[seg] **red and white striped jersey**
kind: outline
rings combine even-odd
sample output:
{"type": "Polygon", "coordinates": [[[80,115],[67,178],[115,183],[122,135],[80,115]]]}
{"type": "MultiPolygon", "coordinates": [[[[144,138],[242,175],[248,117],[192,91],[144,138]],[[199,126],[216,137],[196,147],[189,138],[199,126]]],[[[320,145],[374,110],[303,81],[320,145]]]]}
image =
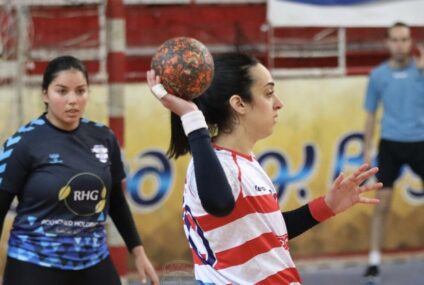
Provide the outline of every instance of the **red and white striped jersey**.
{"type": "Polygon", "coordinates": [[[253,156],[248,156],[215,146],[216,153],[224,170],[236,201],[234,210],[228,215],[224,217],[218,217],[208,214],[201,205],[197,190],[193,161],[189,164],[184,192],[183,217],[185,233],[193,254],[195,276],[198,284],[261,284],[298,285],[302,282],[289,252],[287,229],[277,201],[277,194],[270,178],[253,156]]]}

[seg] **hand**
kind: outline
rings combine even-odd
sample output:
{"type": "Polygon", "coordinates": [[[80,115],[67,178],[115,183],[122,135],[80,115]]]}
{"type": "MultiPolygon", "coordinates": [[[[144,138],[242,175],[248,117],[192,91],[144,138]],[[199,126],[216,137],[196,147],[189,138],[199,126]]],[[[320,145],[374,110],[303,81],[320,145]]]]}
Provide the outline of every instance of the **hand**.
{"type": "Polygon", "coordinates": [[[378,171],[378,167],[369,168],[368,164],[363,164],[349,177],[346,179],[342,173],[338,176],[333,184],[331,189],[324,198],[326,203],[335,214],[339,213],[349,208],[358,203],[371,204],[376,204],[380,201],[378,199],[365,197],[361,195],[363,193],[380,189],[384,185],[381,183],[375,183],[368,185],[360,185],[370,177],[376,174],[378,171]]]}
{"type": "Polygon", "coordinates": [[[159,279],[157,274],[146,254],[145,255],[144,247],[140,245],[140,246],[135,247],[132,251],[135,261],[135,265],[140,278],[142,283],[143,284],[147,283],[147,277],[152,281],[151,284],[154,285],[159,285],[159,279]]]}
{"type": "MultiPolygon", "coordinates": [[[[192,111],[198,110],[197,106],[192,102],[183,99],[174,95],[168,93],[168,94],[161,98],[160,100],[163,105],[171,111],[179,116],[186,114],[192,111]]],[[[152,87],[160,83],[160,77],[155,75],[155,71],[150,69],[147,73],[147,81],[151,91],[153,94],[152,87]]]]}
{"type": "Polygon", "coordinates": [[[422,45],[417,45],[417,46],[419,53],[415,58],[417,68],[420,70],[423,75],[424,75],[424,46],[422,45]]]}

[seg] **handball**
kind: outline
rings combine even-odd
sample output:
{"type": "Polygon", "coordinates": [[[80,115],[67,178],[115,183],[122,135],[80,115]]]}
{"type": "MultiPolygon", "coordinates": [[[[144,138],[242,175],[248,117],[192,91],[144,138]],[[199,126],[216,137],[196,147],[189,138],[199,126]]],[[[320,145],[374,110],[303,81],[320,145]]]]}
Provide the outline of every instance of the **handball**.
{"type": "Polygon", "coordinates": [[[187,100],[191,100],[202,94],[209,86],[213,78],[214,72],[214,65],[213,58],[206,46],[194,38],[184,37],[177,37],[165,41],[158,49],[152,59],[151,64],[151,68],[155,71],[156,75],[160,76],[162,84],[168,93],[178,96],[187,100]]]}

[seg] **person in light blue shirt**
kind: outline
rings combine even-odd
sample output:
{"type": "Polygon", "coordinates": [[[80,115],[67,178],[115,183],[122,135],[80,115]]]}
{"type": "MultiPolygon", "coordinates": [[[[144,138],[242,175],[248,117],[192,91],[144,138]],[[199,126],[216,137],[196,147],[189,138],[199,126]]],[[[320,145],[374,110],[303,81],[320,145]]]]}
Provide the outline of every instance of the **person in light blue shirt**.
{"type": "Polygon", "coordinates": [[[380,171],[377,175],[378,180],[383,183],[384,187],[377,195],[381,202],[376,207],[372,218],[371,225],[369,264],[364,274],[370,285],[379,275],[379,267],[381,259],[380,249],[383,242],[385,221],[391,204],[393,184],[399,176],[402,165],[407,164],[424,182],[424,48],[418,45],[419,55],[414,59],[411,55],[413,43],[410,29],[406,24],[398,22],[387,29],[387,44],[391,57],[385,62],[373,69],[370,75],[364,105],[367,115],[364,137],[365,137],[364,156],[365,162],[371,163],[372,140],[376,123],[376,111],[380,105],[383,109],[381,124],[381,132],[377,160],[380,171]]]}

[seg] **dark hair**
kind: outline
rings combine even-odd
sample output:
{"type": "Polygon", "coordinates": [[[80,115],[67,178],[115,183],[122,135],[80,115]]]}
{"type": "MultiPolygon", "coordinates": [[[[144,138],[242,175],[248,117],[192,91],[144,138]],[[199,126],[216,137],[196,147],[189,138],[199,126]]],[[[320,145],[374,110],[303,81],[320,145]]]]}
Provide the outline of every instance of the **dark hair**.
{"type": "Polygon", "coordinates": [[[408,28],[410,28],[406,23],[402,22],[395,22],[395,23],[388,28],[387,27],[386,34],[386,38],[389,38],[390,36],[390,31],[394,28],[402,27],[410,29],[408,28]]]}
{"type": "Polygon", "coordinates": [[[52,81],[56,78],[57,74],[62,71],[74,69],[82,72],[88,84],[89,83],[88,74],[85,65],[78,59],[74,57],[70,56],[59,56],[49,62],[45,70],[43,75],[42,86],[43,91],[47,90],[52,81]]]}
{"type": "MultiPolygon", "coordinates": [[[[212,135],[216,135],[220,132],[231,133],[234,123],[235,117],[229,102],[230,98],[237,93],[245,102],[252,102],[251,88],[253,81],[249,70],[260,62],[257,59],[247,54],[235,52],[220,55],[214,58],[215,72],[214,77],[210,86],[202,95],[193,100],[203,113],[212,135]]],[[[190,151],[187,138],[184,133],[180,118],[176,114],[171,114],[171,139],[168,151],[168,156],[176,158],[189,152],[190,151]]]]}

